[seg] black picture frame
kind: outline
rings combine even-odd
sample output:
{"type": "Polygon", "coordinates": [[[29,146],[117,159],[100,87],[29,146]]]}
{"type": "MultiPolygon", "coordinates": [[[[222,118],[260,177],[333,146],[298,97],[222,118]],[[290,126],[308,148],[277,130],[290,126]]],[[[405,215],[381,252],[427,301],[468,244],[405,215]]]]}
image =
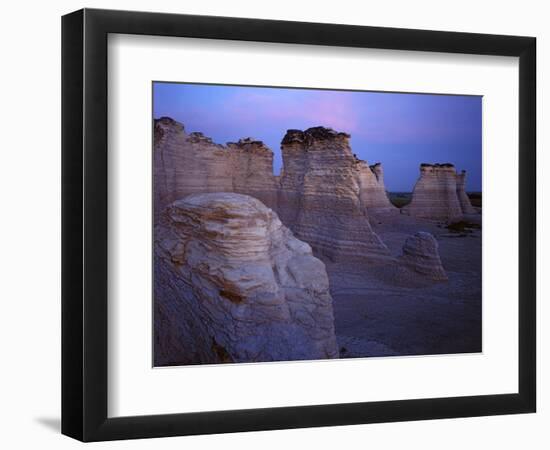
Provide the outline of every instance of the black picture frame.
{"type": "Polygon", "coordinates": [[[536,412],[536,38],[530,37],[446,32],[234,18],[84,9],[62,17],[62,433],[83,441],[92,441],[339,425],[536,412]],[[107,38],[110,33],[334,46],[511,56],[519,57],[519,292],[519,387],[517,393],[473,396],[271,408],[109,418],[107,414],[108,383],[107,378],[107,251],[108,247],[107,206],[107,38]]]}

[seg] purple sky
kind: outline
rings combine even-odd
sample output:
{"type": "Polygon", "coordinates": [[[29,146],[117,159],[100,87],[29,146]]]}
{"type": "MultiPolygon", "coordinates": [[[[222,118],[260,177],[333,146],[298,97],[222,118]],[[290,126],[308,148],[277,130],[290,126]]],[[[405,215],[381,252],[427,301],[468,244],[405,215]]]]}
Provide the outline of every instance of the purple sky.
{"type": "Polygon", "coordinates": [[[384,167],[386,186],[389,191],[411,191],[419,175],[419,163],[452,163],[460,170],[467,170],[467,191],[481,191],[481,132],[482,98],[478,96],[462,96],[297,89],[209,85],[155,82],[153,86],[153,114],[155,118],[168,116],[184,124],[187,132],[200,131],[221,145],[248,136],[264,141],[275,153],[274,171],[278,174],[282,165],[280,142],[287,129],[303,129],[321,125],[351,134],[351,145],[353,152],[370,163],[381,162],[384,167]]]}

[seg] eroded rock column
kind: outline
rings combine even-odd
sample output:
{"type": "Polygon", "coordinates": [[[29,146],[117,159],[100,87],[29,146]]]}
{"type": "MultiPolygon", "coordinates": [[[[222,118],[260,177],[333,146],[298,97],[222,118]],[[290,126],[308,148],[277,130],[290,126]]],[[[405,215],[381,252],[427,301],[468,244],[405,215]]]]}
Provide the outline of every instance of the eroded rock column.
{"type": "Polygon", "coordinates": [[[463,214],[475,214],[476,212],[475,208],[472,205],[468,196],[465,191],[466,177],[466,171],[463,170],[461,173],[457,173],[457,194],[462,210],[463,214]]]}
{"type": "Polygon", "coordinates": [[[385,186],[382,165],[379,163],[369,166],[365,161],[358,160],[357,164],[359,185],[359,194],[362,205],[367,209],[368,213],[395,213],[399,211],[390,201],[387,194],[385,186]]]}
{"type": "Polygon", "coordinates": [[[462,219],[462,208],[457,193],[457,178],[455,169],[452,164],[421,164],[420,169],[420,177],[414,188],[411,203],[402,208],[402,212],[418,217],[433,220],[437,220],[450,222],[457,221],[462,219]]]}
{"type": "Polygon", "coordinates": [[[373,231],[368,220],[366,210],[361,203],[357,161],[349,146],[350,135],[322,127],[314,127],[304,131],[296,130],[288,130],[281,143],[284,169],[280,177],[280,186],[278,211],[282,221],[291,228],[298,238],[311,244],[317,255],[333,260],[364,259],[386,257],[389,253],[387,248],[373,231]]]}
{"type": "Polygon", "coordinates": [[[186,133],[183,125],[170,118],[165,117],[154,121],[153,171],[154,195],[154,209],[156,218],[166,206],[175,200],[193,193],[231,191],[233,186],[233,177],[230,156],[225,147],[215,143],[209,138],[198,132],[186,133]]]}
{"type": "Polygon", "coordinates": [[[227,143],[227,147],[231,157],[232,165],[233,182],[232,191],[238,193],[250,195],[258,199],[270,208],[277,209],[277,194],[278,184],[273,174],[273,152],[261,141],[246,138],[242,139],[235,143],[227,143]]]}
{"type": "Polygon", "coordinates": [[[261,142],[250,138],[242,139],[235,143],[230,143],[226,146],[214,143],[212,139],[199,132],[186,133],[183,125],[170,118],[165,117],[154,121],[154,184],[155,216],[159,215],[166,206],[175,200],[194,193],[211,192],[236,192],[251,195],[259,199],[269,207],[275,208],[277,201],[277,182],[273,172],[273,152],[261,142]]]}

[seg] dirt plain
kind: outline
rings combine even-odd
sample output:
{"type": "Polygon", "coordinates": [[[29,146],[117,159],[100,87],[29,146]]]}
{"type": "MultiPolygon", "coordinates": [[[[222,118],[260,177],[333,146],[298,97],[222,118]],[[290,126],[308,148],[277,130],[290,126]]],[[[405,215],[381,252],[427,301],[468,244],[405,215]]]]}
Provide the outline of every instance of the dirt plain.
{"type": "Polygon", "coordinates": [[[337,340],[341,358],[466,353],[482,352],[482,294],[481,275],[482,263],[481,214],[467,216],[459,226],[448,228],[447,224],[417,219],[400,213],[370,217],[371,225],[395,257],[399,256],[406,238],[418,231],[430,232],[438,241],[441,260],[449,278],[446,282],[428,281],[402,268],[392,260],[359,265],[325,261],[329,277],[333,302],[337,340]]]}

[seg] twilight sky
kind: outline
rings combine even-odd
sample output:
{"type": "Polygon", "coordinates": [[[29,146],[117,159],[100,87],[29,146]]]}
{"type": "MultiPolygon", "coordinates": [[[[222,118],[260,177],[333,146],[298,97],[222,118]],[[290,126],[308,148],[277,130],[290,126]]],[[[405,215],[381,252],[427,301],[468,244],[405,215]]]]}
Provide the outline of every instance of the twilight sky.
{"type": "Polygon", "coordinates": [[[351,134],[352,151],[370,164],[381,162],[384,168],[386,187],[389,191],[412,191],[419,174],[419,163],[453,163],[458,170],[467,170],[467,191],[481,191],[481,133],[482,101],[480,96],[461,96],[295,89],[165,83],[155,82],[153,88],[153,118],[168,116],[184,124],[186,132],[200,131],[222,145],[248,136],[264,141],[274,153],[274,171],[278,174],[282,164],[280,143],[287,129],[304,129],[320,125],[351,134]]]}

